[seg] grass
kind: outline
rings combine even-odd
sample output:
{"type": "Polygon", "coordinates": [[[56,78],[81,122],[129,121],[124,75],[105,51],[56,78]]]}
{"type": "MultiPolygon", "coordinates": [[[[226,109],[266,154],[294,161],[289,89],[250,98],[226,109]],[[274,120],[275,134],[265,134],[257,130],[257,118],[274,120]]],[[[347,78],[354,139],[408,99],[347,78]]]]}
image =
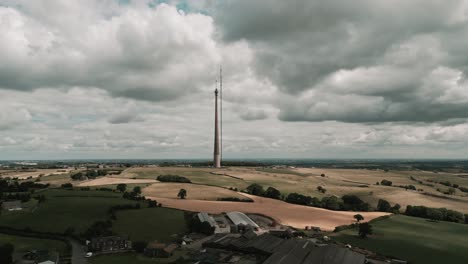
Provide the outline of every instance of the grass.
{"type": "Polygon", "coordinates": [[[51,189],[41,193],[46,196],[46,201],[38,206],[33,212],[16,212],[3,215],[0,218],[0,226],[6,226],[20,229],[29,228],[36,231],[62,233],[69,227],[74,227],[77,232],[83,232],[95,221],[107,219],[107,211],[109,207],[122,204],[133,204],[136,202],[123,199],[119,193],[107,192],[100,191],[60,190],[51,189]]]}
{"type": "Polygon", "coordinates": [[[178,249],[174,254],[174,255],[169,258],[152,258],[146,257],[142,255],[138,255],[133,253],[129,254],[121,254],[103,255],[95,257],[88,259],[91,264],[126,264],[130,263],[135,264],[157,264],[170,263],[174,261],[185,254],[187,253],[178,249]]]}
{"type": "Polygon", "coordinates": [[[15,252],[24,252],[32,250],[43,250],[56,251],[62,254],[67,254],[66,246],[63,242],[55,240],[40,239],[34,238],[24,237],[18,236],[14,236],[0,233],[0,245],[7,243],[14,245],[15,252]]]}
{"type": "Polygon", "coordinates": [[[468,246],[467,242],[468,232],[468,225],[445,222],[432,222],[424,219],[398,215],[390,218],[372,223],[374,235],[367,239],[361,239],[356,236],[358,230],[354,229],[342,231],[335,239],[341,242],[368,249],[383,255],[403,259],[415,264],[422,263],[426,264],[437,263],[468,263],[468,246]]]}
{"type": "Polygon", "coordinates": [[[177,234],[182,234],[186,232],[186,228],[183,211],[166,208],[159,207],[155,208],[147,208],[136,210],[119,211],[117,214],[117,220],[114,222],[113,229],[117,234],[128,235],[131,240],[136,241],[152,241],[157,240],[163,242],[169,242],[174,240],[177,234]]]}

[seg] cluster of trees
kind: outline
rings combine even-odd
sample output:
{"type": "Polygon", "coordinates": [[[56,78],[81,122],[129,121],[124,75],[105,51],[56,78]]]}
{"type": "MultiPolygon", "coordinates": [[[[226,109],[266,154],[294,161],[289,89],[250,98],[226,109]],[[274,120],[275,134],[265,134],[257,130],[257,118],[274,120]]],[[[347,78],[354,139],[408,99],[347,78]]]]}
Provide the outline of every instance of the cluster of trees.
{"type": "Polygon", "coordinates": [[[369,204],[364,202],[358,197],[354,195],[344,195],[341,199],[335,196],[324,197],[321,199],[296,193],[291,193],[286,197],[285,201],[289,203],[304,205],[308,206],[319,207],[332,210],[355,211],[370,211],[371,209],[369,204]]]}
{"type": "Polygon", "coordinates": [[[92,224],[83,234],[84,237],[89,240],[95,237],[105,236],[109,236],[114,234],[111,229],[112,227],[112,223],[111,219],[106,221],[97,221],[92,224]]]}
{"type": "Polygon", "coordinates": [[[70,175],[70,177],[74,180],[79,180],[83,177],[85,176],[90,179],[93,179],[99,176],[104,176],[108,174],[108,171],[106,170],[88,170],[84,172],[80,172],[70,175]]]}
{"type": "Polygon", "coordinates": [[[35,182],[29,181],[19,183],[17,180],[4,179],[0,179],[0,193],[7,192],[11,193],[16,192],[32,192],[37,189],[43,189],[49,187],[49,184],[43,184],[35,182]]]}
{"type": "Polygon", "coordinates": [[[379,199],[377,207],[377,211],[384,212],[388,212],[396,214],[398,214],[401,207],[399,204],[396,204],[392,207],[390,203],[387,201],[383,199],[379,199]]]}
{"type": "Polygon", "coordinates": [[[250,185],[246,188],[246,192],[253,195],[266,197],[268,198],[277,199],[281,199],[282,195],[280,191],[275,188],[271,187],[268,187],[265,191],[262,185],[260,185],[256,183],[250,185]]]}
{"type": "Polygon", "coordinates": [[[405,212],[405,215],[429,219],[436,221],[445,221],[461,223],[467,223],[467,215],[464,215],[460,212],[444,208],[433,208],[422,206],[412,206],[408,205],[405,212]]]}
{"type": "MultiPolygon", "coordinates": [[[[141,187],[139,186],[135,186],[131,192],[124,191],[126,190],[126,186],[124,183],[125,187],[123,190],[123,198],[125,199],[139,201],[146,200],[146,197],[141,195],[141,187]]],[[[119,189],[118,185],[117,188],[118,189],[122,192],[122,188],[119,189]]]]}
{"type": "Polygon", "coordinates": [[[187,178],[182,176],[176,175],[159,175],[157,178],[158,181],[165,182],[169,182],[186,183],[191,183],[191,181],[187,178]]]}
{"type": "Polygon", "coordinates": [[[31,194],[26,192],[27,193],[10,193],[8,194],[4,193],[0,193],[0,199],[3,200],[20,200],[23,202],[28,202],[31,198],[31,194]]]}

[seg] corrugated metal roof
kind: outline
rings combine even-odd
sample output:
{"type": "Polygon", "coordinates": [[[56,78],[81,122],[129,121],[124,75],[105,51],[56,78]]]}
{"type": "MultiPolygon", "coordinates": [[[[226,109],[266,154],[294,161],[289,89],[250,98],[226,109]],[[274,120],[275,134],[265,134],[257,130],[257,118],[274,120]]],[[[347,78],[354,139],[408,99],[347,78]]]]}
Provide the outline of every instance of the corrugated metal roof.
{"type": "Polygon", "coordinates": [[[216,221],[212,218],[214,217],[209,216],[208,213],[204,212],[200,212],[199,214],[198,212],[198,217],[201,222],[208,222],[211,226],[216,227],[217,225],[216,221]]]}
{"type": "Polygon", "coordinates": [[[253,227],[259,228],[259,226],[251,219],[246,215],[244,213],[238,212],[228,212],[227,215],[230,220],[236,225],[240,225],[241,224],[245,225],[249,225],[253,227]]]}

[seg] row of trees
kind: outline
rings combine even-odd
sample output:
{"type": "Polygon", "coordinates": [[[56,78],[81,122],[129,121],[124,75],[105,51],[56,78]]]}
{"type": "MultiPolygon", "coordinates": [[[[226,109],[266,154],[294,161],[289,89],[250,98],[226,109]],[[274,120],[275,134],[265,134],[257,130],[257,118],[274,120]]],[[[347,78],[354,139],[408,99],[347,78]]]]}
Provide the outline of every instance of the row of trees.
{"type": "Polygon", "coordinates": [[[255,183],[250,185],[246,188],[246,192],[253,195],[266,197],[268,198],[277,199],[281,199],[282,195],[280,191],[272,187],[268,187],[265,191],[262,185],[255,183]]]}
{"type": "Polygon", "coordinates": [[[27,181],[19,183],[17,180],[5,179],[1,179],[0,177],[0,193],[6,192],[10,193],[17,192],[33,192],[37,189],[42,189],[46,188],[50,185],[48,184],[44,184],[38,183],[31,181],[27,181]]]}
{"type": "Polygon", "coordinates": [[[429,219],[436,221],[445,221],[461,223],[468,223],[468,214],[463,215],[463,213],[457,211],[444,208],[433,208],[422,206],[414,206],[408,205],[406,209],[405,214],[409,216],[418,217],[429,219]]]}
{"type": "Polygon", "coordinates": [[[74,180],[80,180],[85,176],[90,179],[93,179],[100,176],[104,176],[108,174],[108,171],[106,170],[86,170],[88,171],[75,173],[69,176],[74,180]]]}
{"type": "Polygon", "coordinates": [[[187,178],[182,176],[176,175],[159,175],[157,178],[158,181],[163,182],[169,182],[186,183],[191,183],[191,181],[187,178]]]}

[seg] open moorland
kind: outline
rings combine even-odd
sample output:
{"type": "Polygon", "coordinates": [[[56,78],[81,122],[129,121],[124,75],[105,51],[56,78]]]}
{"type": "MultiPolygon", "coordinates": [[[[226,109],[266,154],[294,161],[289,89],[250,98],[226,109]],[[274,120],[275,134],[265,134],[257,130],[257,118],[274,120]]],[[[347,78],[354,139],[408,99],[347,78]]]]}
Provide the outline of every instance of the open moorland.
{"type": "Polygon", "coordinates": [[[386,219],[376,221],[372,223],[373,229],[373,235],[366,239],[357,238],[357,229],[351,229],[339,232],[337,236],[332,238],[341,242],[368,249],[386,256],[403,259],[415,264],[458,263],[468,263],[468,246],[467,242],[468,226],[461,224],[445,222],[435,222],[424,219],[404,216],[400,215],[396,215],[386,219]]]}

